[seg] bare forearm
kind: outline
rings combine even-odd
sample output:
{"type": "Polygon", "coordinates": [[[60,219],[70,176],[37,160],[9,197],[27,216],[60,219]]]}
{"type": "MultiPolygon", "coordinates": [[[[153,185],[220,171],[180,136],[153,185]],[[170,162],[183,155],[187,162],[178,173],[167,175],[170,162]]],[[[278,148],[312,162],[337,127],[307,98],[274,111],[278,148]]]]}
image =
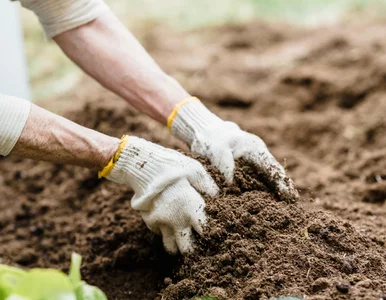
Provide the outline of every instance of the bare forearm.
{"type": "Polygon", "coordinates": [[[69,120],[54,114],[35,105],[32,105],[29,117],[22,133],[18,141],[12,151],[11,155],[20,157],[66,164],[77,165],[97,170],[101,170],[108,162],[118,147],[119,139],[113,138],[98,132],[81,126],[69,120]]]}
{"type": "Polygon", "coordinates": [[[109,89],[122,97],[133,106],[157,120],[165,124],[168,117],[176,104],[190,95],[173,79],[163,72],[137,40],[110,11],[95,20],[87,24],[65,32],[53,38],[66,54],[85,71],[109,89]]]}

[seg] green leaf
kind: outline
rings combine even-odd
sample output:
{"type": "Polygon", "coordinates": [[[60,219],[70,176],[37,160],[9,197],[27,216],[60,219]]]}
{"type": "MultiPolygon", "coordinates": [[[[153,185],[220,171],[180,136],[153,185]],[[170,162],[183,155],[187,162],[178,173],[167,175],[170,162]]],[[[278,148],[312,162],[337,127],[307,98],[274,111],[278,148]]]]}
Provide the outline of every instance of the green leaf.
{"type": "Polygon", "coordinates": [[[82,282],[81,283],[78,287],[77,286],[76,293],[77,300],[107,300],[107,298],[105,294],[98,288],[87,284],[88,283],[82,282]]]}
{"type": "Polygon", "coordinates": [[[23,296],[14,295],[11,295],[5,299],[8,300],[30,300],[29,298],[21,297],[23,296]]]}
{"type": "Polygon", "coordinates": [[[69,277],[72,282],[75,286],[79,283],[81,282],[81,275],[80,270],[82,259],[80,255],[74,252],[73,251],[71,258],[71,264],[70,268],[69,277]]]}
{"type": "Polygon", "coordinates": [[[26,272],[20,269],[13,267],[0,264],[0,300],[3,300],[7,298],[12,292],[17,283],[18,283],[23,276],[25,276],[26,272]]]}
{"type": "Polygon", "coordinates": [[[80,271],[81,263],[82,259],[80,255],[74,252],[71,258],[71,265],[69,275],[69,277],[75,288],[75,292],[77,300],[107,300],[107,298],[103,292],[99,288],[89,285],[85,282],[81,280],[81,275],[80,271]]]}
{"type": "Polygon", "coordinates": [[[82,260],[80,254],[74,253],[72,254],[70,271],[68,276],[61,272],[53,269],[33,269],[27,272],[20,269],[4,265],[0,265],[0,300],[107,300],[106,296],[99,288],[92,286],[81,280],[81,276],[80,269],[82,260]]]}
{"type": "Polygon", "coordinates": [[[20,296],[30,300],[77,300],[75,296],[73,284],[66,275],[59,271],[51,269],[32,269],[17,283],[13,291],[12,296],[20,296]]]}

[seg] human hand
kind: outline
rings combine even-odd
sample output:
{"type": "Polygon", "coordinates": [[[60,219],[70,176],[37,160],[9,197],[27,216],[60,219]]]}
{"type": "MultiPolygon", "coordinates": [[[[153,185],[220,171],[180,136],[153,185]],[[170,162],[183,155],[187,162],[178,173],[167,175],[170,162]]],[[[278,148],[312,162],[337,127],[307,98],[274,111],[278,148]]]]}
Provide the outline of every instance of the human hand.
{"type": "Polygon", "coordinates": [[[173,134],[190,145],[191,151],[201,155],[210,160],[213,165],[224,175],[228,183],[233,182],[235,163],[236,159],[243,158],[253,164],[257,169],[262,178],[277,195],[282,200],[289,202],[297,200],[299,196],[297,191],[292,181],[286,174],[284,169],[271,154],[262,139],[257,136],[241,130],[235,123],[224,121],[212,113],[196,98],[191,98],[177,105],[168,120],[168,126],[173,134]]]}
{"type": "Polygon", "coordinates": [[[100,175],[114,182],[131,186],[135,193],[131,201],[132,208],[139,211],[148,228],[154,232],[162,235],[164,247],[170,253],[175,254],[179,251],[183,254],[192,252],[194,248],[192,233],[192,229],[201,235],[206,222],[205,209],[205,201],[199,193],[205,193],[214,197],[218,192],[218,188],[213,180],[199,162],[173,150],[154,144],[143,139],[131,136],[125,145],[121,144],[122,150],[114,165],[104,169],[100,175]]]}

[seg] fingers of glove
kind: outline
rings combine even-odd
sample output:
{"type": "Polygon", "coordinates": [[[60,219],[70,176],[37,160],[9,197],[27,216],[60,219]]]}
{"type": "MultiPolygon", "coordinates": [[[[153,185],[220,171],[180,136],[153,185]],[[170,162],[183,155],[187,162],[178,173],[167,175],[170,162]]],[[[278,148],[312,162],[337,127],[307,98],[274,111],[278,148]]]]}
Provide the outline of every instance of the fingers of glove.
{"type": "Polygon", "coordinates": [[[176,233],[176,241],[179,249],[182,254],[188,254],[193,252],[194,250],[194,245],[192,232],[191,228],[186,228],[182,230],[181,230],[176,233]]]}
{"type": "Polygon", "coordinates": [[[203,234],[203,227],[206,225],[207,219],[205,212],[205,203],[201,196],[195,190],[195,193],[191,195],[193,202],[194,201],[199,204],[198,205],[194,210],[194,211],[190,216],[190,221],[194,230],[200,235],[202,236],[203,234]]]}
{"type": "Polygon", "coordinates": [[[171,254],[177,254],[178,252],[178,247],[175,236],[173,231],[170,227],[166,226],[162,226],[160,229],[161,231],[163,242],[164,247],[167,252],[171,254]]]}
{"type": "Polygon", "coordinates": [[[188,177],[189,182],[195,189],[201,193],[203,193],[213,197],[217,195],[219,191],[219,189],[212,177],[210,176],[204,168],[199,162],[195,162],[194,165],[195,165],[195,169],[193,173],[189,176],[188,177]]]}
{"type": "Polygon", "coordinates": [[[157,226],[156,222],[152,222],[152,214],[148,212],[142,212],[140,213],[142,218],[149,230],[150,230],[156,234],[161,235],[161,232],[159,226],[157,226]]]}
{"type": "Polygon", "coordinates": [[[192,226],[195,231],[201,236],[203,235],[203,227],[206,225],[207,219],[204,211],[203,211],[199,213],[199,215],[192,218],[192,226]]]}
{"type": "Polygon", "coordinates": [[[280,199],[288,202],[292,202],[296,201],[299,197],[298,193],[292,181],[286,174],[284,169],[271,154],[265,146],[265,149],[258,149],[254,152],[250,152],[244,157],[248,160],[252,161],[261,172],[265,176],[268,183],[280,199]]]}
{"type": "Polygon", "coordinates": [[[224,124],[225,122],[225,127],[227,130],[228,131],[233,131],[231,130],[238,131],[240,130],[239,124],[238,126],[236,123],[229,121],[225,121],[224,124]]]}
{"type": "Polygon", "coordinates": [[[230,184],[233,182],[234,172],[235,166],[235,162],[233,154],[231,148],[224,148],[213,152],[210,158],[211,162],[224,176],[227,183],[230,184]]]}

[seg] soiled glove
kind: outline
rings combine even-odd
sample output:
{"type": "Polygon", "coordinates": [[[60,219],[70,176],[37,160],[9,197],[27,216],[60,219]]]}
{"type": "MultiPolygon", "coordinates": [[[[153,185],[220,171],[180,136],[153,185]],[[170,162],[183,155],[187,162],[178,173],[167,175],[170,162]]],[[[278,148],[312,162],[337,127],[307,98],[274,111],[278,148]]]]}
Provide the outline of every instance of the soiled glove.
{"type": "Polygon", "coordinates": [[[243,158],[251,162],[256,166],[264,181],[270,186],[280,199],[291,202],[298,198],[298,193],[294,186],[292,180],[287,177],[284,169],[271,154],[263,141],[257,136],[241,130],[235,123],[224,121],[212,113],[196,98],[192,97],[176,106],[168,120],[168,126],[172,134],[184,141],[191,147],[191,151],[197,153],[210,160],[213,165],[224,175],[229,184],[234,178],[235,159],[243,158]]]}
{"type": "Polygon", "coordinates": [[[131,201],[132,208],[140,212],[149,229],[158,234],[162,234],[164,246],[167,251],[173,254],[179,251],[184,254],[193,251],[192,229],[202,235],[202,227],[206,221],[204,200],[199,192],[213,196],[218,193],[218,188],[213,180],[199,162],[180,153],[149,142],[143,139],[130,136],[113,168],[106,178],[117,183],[131,186],[135,193],[131,201]]]}

